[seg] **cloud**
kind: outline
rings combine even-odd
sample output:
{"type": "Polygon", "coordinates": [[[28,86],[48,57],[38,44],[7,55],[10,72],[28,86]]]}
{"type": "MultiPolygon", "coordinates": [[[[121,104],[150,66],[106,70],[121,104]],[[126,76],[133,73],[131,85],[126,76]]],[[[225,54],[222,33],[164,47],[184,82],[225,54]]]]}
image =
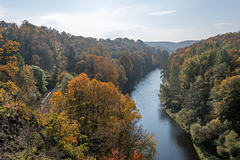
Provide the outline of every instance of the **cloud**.
{"type": "Polygon", "coordinates": [[[133,38],[134,39],[140,39],[139,34],[139,33],[143,33],[146,29],[144,26],[138,25],[130,25],[126,24],[122,23],[124,24],[119,24],[121,27],[110,28],[100,35],[101,37],[105,38],[109,38],[113,39],[121,37],[124,38],[122,37],[127,37],[131,39],[133,38]]]}
{"type": "Polygon", "coordinates": [[[147,15],[156,15],[160,16],[164,15],[168,15],[176,12],[176,10],[166,10],[168,11],[163,11],[150,13],[147,15]]]}
{"type": "Polygon", "coordinates": [[[185,28],[187,29],[198,29],[200,27],[192,26],[190,27],[185,28]]]}
{"type": "Polygon", "coordinates": [[[0,7],[0,18],[6,17],[5,16],[6,12],[4,8],[0,7]]]}
{"type": "Polygon", "coordinates": [[[126,37],[137,40],[138,39],[149,40],[159,40],[159,38],[170,40],[169,36],[173,39],[178,34],[182,32],[177,30],[168,30],[150,27],[143,24],[136,24],[131,21],[127,21],[124,19],[125,15],[108,11],[108,14],[99,14],[100,10],[95,10],[95,12],[89,12],[87,16],[80,11],[69,13],[56,13],[52,14],[42,15],[38,18],[30,20],[31,23],[38,25],[45,25],[49,27],[56,28],[60,32],[64,31],[73,35],[77,35],[86,37],[103,38],[105,39],[108,38],[114,39],[120,37],[126,37]]]}
{"type": "Polygon", "coordinates": [[[129,9],[131,8],[127,6],[128,7],[124,7],[120,8],[120,10],[124,10],[129,9]]]}
{"type": "Polygon", "coordinates": [[[97,11],[99,12],[99,14],[105,15],[109,13],[107,10],[101,9],[97,11]]]}
{"type": "Polygon", "coordinates": [[[122,15],[112,12],[110,15],[110,11],[101,10],[97,10],[94,12],[89,12],[87,17],[86,15],[81,12],[67,13],[58,13],[50,14],[42,16],[35,20],[31,21],[33,23],[39,25],[45,25],[54,28],[58,29],[60,32],[63,31],[68,32],[74,35],[80,35],[85,37],[104,38],[114,38],[124,36],[131,38],[133,34],[139,35],[137,34],[143,30],[143,26],[139,25],[135,25],[130,22],[126,21],[119,21],[119,18],[115,18],[120,16],[123,16],[122,15]]]}
{"type": "Polygon", "coordinates": [[[211,25],[218,28],[224,28],[226,26],[230,26],[234,24],[231,23],[218,23],[211,25]]]}
{"type": "Polygon", "coordinates": [[[124,7],[114,10],[115,11],[113,12],[118,14],[126,10],[131,9],[129,8],[131,7],[128,6],[124,7]]]}

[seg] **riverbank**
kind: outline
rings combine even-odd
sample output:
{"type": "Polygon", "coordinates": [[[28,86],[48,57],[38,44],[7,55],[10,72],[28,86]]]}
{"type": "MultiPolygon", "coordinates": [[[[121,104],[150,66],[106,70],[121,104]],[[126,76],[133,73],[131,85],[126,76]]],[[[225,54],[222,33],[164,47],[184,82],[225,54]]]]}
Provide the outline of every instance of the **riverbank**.
{"type": "Polygon", "coordinates": [[[188,133],[191,138],[192,142],[196,152],[197,153],[200,160],[220,160],[220,159],[212,155],[211,155],[207,152],[200,146],[193,141],[192,138],[190,131],[187,129],[186,128],[177,118],[175,114],[170,111],[170,109],[167,109],[164,105],[163,107],[168,115],[179,125],[182,129],[188,133]]]}
{"type": "Polygon", "coordinates": [[[135,87],[135,89],[130,96],[132,97],[141,113],[142,117],[141,121],[139,121],[139,125],[142,125],[143,129],[150,133],[154,133],[155,137],[158,142],[157,147],[156,145],[157,154],[155,158],[157,160],[176,160],[174,159],[181,160],[197,160],[199,159],[188,134],[183,130],[177,124],[174,120],[170,118],[162,107],[158,94],[159,93],[161,80],[160,78],[161,74],[160,69],[157,69],[146,75],[135,87]]]}

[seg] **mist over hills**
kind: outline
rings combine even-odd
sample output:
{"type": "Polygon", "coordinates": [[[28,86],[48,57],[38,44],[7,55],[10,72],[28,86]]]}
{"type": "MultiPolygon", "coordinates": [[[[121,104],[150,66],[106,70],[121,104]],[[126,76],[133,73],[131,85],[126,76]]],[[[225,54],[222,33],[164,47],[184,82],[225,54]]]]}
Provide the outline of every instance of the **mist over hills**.
{"type": "Polygon", "coordinates": [[[188,41],[175,42],[160,41],[158,42],[143,42],[149,46],[159,49],[166,50],[170,53],[172,53],[176,51],[177,49],[192,45],[193,44],[196,42],[199,42],[196,40],[186,40],[188,41]]]}

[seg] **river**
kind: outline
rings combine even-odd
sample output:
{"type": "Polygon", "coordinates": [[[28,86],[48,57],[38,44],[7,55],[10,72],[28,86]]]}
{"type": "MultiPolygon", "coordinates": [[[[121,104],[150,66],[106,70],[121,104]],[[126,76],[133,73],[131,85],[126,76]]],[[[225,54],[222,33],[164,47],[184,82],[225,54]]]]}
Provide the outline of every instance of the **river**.
{"type": "Polygon", "coordinates": [[[154,159],[159,160],[199,160],[199,159],[188,134],[179,127],[177,123],[170,118],[162,107],[158,94],[160,89],[160,84],[162,81],[160,78],[161,72],[160,74],[160,69],[156,69],[150,73],[142,80],[135,86],[135,90],[131,93],[131,97],[132,97],[141,113],[142,117],[141,121],[139,122],[142,126],[147,132],[154,133],[158,142],[157,146],[157,153],[154,159]]]}

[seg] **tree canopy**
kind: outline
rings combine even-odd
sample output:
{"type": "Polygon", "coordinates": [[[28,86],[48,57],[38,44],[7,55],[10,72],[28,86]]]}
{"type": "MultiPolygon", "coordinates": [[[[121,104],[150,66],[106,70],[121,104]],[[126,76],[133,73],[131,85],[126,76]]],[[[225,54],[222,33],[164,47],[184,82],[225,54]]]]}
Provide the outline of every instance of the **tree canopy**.
{"type": "MultiPolygon", "coordinates": [[[[38,27],[32,24],[27,21],[23,21],[22,25],[10,24],[0,21],[0,28],[0,129],[1,158],[10,159],[112,159],[116,158],[121,159],[154,159],[156,142],[153,136],[145,132],[136,123],[141,119],[141,115],[134,102],[128,94],[122,94],[131,91],[133,84],[154,68],[159,67],[168,56],[167,52],[148,47],[140,40],[136,41],[120,38],[113,40],[108,40],[90,38],[86,38],[79,36],[73,36],[64,32],[60,33],[57,30],[45,27],[38,27]],[[44,98],[47,95],[52,95],[49,103],[42,105],[44,98]],[[54,88],[55,93],[49,92],[54,88]]],[[[45,99],[49,100],[48,96],[45,99]]]]}
{"type": "Polygon", "coordinates": [[[239,61],[240,53],[240,47],[239,43],[240,39],[240,32],[235,33],[229,33],[210,38],[196,43],[191,46],[180,49],[169,57],[166,65],[163,70],[163,83],[161,86],[161,100],[169,112],[172,112],[177,121],[188,131],[190,131],[192,138],[196,144],[201,146],[208,155],[212,155],[216,158],[239,159],[239,147],[238,147],[240,130],[239,125],[240,121],[239,116],[240,93],[239,82],[239,71],[240,65],[239,61]],[[232,146],[229,145],[231,142],[232,146]]]}

